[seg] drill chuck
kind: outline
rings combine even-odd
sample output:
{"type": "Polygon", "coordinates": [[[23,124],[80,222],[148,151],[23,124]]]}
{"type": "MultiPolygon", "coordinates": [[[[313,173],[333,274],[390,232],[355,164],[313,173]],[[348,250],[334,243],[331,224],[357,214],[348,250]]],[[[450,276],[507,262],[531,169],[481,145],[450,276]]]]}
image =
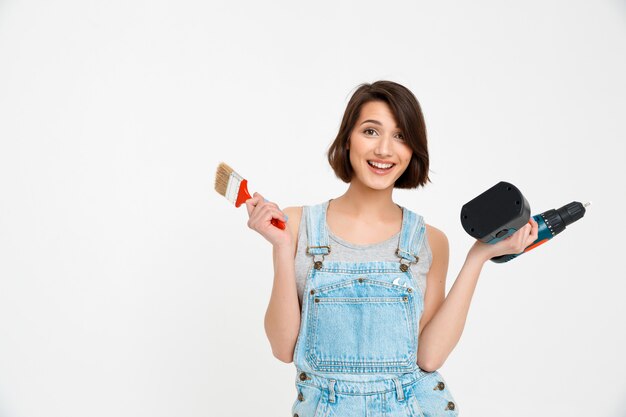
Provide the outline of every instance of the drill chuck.
{"type": "Polygon", "coordinates": [[[558,209],[552,209],[540,214],[545,222],[552,235],[555,236],[563,231],[569,225],[583,217],[586,211],[586,207],[591,203],[584,205],[576,201],[568,204],[558,209]]]}

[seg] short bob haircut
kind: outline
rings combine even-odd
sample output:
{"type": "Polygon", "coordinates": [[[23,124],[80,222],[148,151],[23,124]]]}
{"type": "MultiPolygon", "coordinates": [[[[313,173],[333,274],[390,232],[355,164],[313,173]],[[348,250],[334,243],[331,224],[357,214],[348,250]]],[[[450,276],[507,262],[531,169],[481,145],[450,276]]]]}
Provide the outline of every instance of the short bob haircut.
{"type": "Polygon", "coordinates": [[[351,133],[360,116],[361,109],[364,104],[371,101],[383,101],[389,106],[404,137],[407,145],[412,149],[413,153],[409,164],[405,171],[394,184],[394,188],[411,189],[426,185],[430,180],[428,175],[429,167],[429,159],[426,130],[423,114],[419,103],[411,91],[399,84],[391,81],[380,80],[371,84],[365,83],[358,86],[346,107],[338,134],[328,150],[328,160],[338,178],[347,183],[352,180],[353,170],[349,158],[349,151],[346,147],[351,133]]]}

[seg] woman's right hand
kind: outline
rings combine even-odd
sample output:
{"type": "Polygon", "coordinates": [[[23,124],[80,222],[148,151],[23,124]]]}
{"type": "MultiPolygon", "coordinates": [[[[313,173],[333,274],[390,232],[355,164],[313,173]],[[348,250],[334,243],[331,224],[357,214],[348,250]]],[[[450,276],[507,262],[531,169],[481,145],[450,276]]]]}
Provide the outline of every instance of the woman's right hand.
{"type": "Polygon", "coordinates": [[[502,240],[494,244],[485,243],[477,240],[472,247],[468,255],[472,254],[477,256],[486,261],[494,257],[511,254],[520,254],[538,238],[538,223],[531,217],[526,225],[523,226],[513,234],[502,240]]]}
{"type": "Polygon", "coordinates": [[[287,217],[279,208],[275,203],[267,201],[258,193],[254,193],[252,198],[245,201],[249,217],[248,223],[248,227],[256,231],[260,234],[274,246],[291,245],[292,238],[287,223],[287,217]],[[271,223],[271,222],[272,218],[282,220],[287,226],[283,231],[271,223]]]}

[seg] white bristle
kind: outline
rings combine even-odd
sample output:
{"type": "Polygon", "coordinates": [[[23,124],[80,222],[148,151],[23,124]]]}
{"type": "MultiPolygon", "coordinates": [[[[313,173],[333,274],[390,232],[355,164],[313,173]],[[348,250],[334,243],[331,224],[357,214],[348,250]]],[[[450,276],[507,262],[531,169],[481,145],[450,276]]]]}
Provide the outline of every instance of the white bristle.
{"type": "Polygon", "coordinates": [[[225,196],[228,200],[234,204],[236,203],[241,182],[244,179],[240,175],[233,171],[230,176],[225,196]]]}

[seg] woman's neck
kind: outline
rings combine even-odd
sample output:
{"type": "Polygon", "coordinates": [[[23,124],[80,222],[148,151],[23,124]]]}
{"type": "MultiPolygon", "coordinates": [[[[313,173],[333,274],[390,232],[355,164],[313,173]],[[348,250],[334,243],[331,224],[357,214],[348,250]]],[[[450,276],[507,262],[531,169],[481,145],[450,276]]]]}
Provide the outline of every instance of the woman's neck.
{"type": "Polygon", "coordinates": [[[345,193],[331,202],[334,209],[350,215],[350,217],[355,218],[384,219],[394,219],[399,213],[401,216],[401,209],[393,202],[392,197],[393,187],[383,190],[376,190],[365,186],[357,181],[353,181],[345,193]]]}

